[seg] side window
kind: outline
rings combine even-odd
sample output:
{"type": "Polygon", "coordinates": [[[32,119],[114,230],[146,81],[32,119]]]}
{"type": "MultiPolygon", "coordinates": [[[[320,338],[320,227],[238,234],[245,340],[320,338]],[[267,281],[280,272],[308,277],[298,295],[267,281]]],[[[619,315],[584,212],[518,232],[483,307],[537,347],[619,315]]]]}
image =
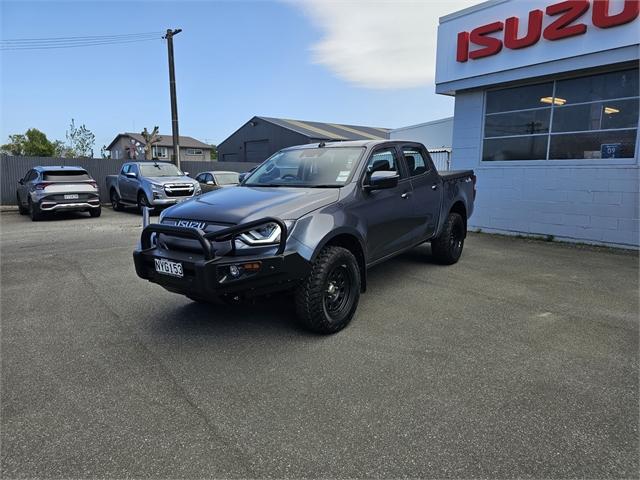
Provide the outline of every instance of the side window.
{"type": "Polygon", "coordinates": [[[203,183],[207,180],[205,180],[205,176],[204,174],[200,174],[195,177],[195,180],[201,183],[203,183]]]}
{"type": "Polygon", "coordinates": [[[366,175],[370,175],[376,171],[389,171],[396,172],[402,176],[401,171],[398,166],[395,149],[393,147],[387,148],[376,151],[371,155],[366,168],[366,175]]]}
{"type": "Polygon", "coordinates": [[[135,164],[131,164],[130,167],[129,171],[136,174],[136,175],[140,176],[139,171],[139,169],[137,165],[135,164]]]}
{"type": "Polygon", "coordinates": [[[212,181],[210,182],[214,182],[214,184],[216,184],[215,177],[211,174],[207,174],[206,179],[207,182],[212,181]]]}
{"type": "Polygon", "coordinates": [[[123,166],[121,172],[123,175],[129,172],[130,168],[130,164],[126,164],[124,165],[123,166]]]}
{"type": "Polygon", "coordinates": [[[403,154],[408,170],[410,176],[415,176],[420,175],[428,171],[428,164],[426,160],[422,151],[418,149],[411,147],[404,147],[403,150],[403,154]]]}
{"type": "Polygon", "coordinates": [[[26,182],[28,182],[34,179],[35,177],[35,175],[33,174],[37,173],[33,170],[31,170],[25,175],[24,180],[26,182]]]}

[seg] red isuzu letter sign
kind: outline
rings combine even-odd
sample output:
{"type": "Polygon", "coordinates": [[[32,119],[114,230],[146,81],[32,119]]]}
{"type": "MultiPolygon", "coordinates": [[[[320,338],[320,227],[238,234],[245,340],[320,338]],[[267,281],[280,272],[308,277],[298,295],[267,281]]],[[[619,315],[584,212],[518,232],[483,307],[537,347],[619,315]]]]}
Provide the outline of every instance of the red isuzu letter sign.
{"type": "MultiPolygon", "coordinates": [[[[527,31],[522,37],[518,37],[520,19],[514,16],[506,19],[505,22],[497,21],[476,28],[468,32],[458,32],[456,60],[460,62],[465,62],[469,59],[475,60],[497,54],[505,47],[513,50],[525,48],[536,44],[542,36],[545,40],[554,41],[586,33],[588,28],[587,24],[577,21],[589,10],[590,4],[589,0],[569,0],[547,6],[544,12],[538,9],[529,12],[527,23],[527,31]],[[546,28],[542,29],[543,21],[545,15],[554,19],[546,28]],[[503,39],[492,35],[503,31],[503,39]]],[[[622,11],[615,14],[610,14],[610,0],[593,0],[593,5],[591,19],[593,26],[603,29],[619,26],[630,22],[638,18],[640,11],[640,0],[625,0],[622,11]]]]}

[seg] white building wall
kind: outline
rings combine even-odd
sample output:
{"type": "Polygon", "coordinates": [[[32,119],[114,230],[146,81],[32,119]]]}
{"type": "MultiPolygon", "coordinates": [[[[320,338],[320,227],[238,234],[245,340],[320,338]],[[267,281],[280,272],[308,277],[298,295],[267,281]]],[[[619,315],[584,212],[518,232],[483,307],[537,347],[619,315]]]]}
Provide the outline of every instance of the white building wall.
{"type": "Polygon", "coordinates": [[[474,213],[469,222],[470,229],[501,233],[551,236],[564,240],[629,247],[640,247],[639,233],[640,173],[637,160],[640,141],[636,147],[635,165],[608,165],[598,160],[584,161],[585,165],[549,165],[549,161],[536,165],[514,161],[512,165],[497,165],[481,161],[484,91],[456,92],[453,143],[452,169],[474,169],[477,176],[477,194],[474,213]]]}
{"type": "Polygon", "coordinates": [[[426,146],[429,149],[446,149],[451,148],[452,144],[453,130],[453,117],[450,117],[421,124],[404,127],[392,130],[390,133],[390,139],[395,140],[407,140],[419,142],[426,146]]]}

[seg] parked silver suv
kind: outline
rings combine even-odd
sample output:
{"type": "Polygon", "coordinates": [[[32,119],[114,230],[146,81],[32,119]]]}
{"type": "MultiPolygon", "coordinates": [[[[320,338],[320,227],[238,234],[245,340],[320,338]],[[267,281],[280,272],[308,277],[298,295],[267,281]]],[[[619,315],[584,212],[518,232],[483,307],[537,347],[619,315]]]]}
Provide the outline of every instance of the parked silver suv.
{"type": "Polygon", "coordinates": [[[75,166],[37,166],[28,171],[24,178],[19,179],[16,192],[18,208],[21,214],[29,214],[33,221],[41,220],[43,213],[65,211],[88,211],[92,217],[99,217],[101,213],[98,185],[85,169],[75,166]]]}

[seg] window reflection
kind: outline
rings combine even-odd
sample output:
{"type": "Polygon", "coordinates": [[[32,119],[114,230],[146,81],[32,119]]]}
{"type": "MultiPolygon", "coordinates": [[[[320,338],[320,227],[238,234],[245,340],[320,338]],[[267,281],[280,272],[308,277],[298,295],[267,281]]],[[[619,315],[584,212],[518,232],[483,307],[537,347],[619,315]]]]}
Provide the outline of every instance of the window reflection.
{"type": "Polygon", "coordinates": [[[486,93],[486,110],[484,126],[483,161],[617,158],[633,158],[636,145],[640,105],[638,75],[638,68],[613,72],[491,91],[486,93]]]}

